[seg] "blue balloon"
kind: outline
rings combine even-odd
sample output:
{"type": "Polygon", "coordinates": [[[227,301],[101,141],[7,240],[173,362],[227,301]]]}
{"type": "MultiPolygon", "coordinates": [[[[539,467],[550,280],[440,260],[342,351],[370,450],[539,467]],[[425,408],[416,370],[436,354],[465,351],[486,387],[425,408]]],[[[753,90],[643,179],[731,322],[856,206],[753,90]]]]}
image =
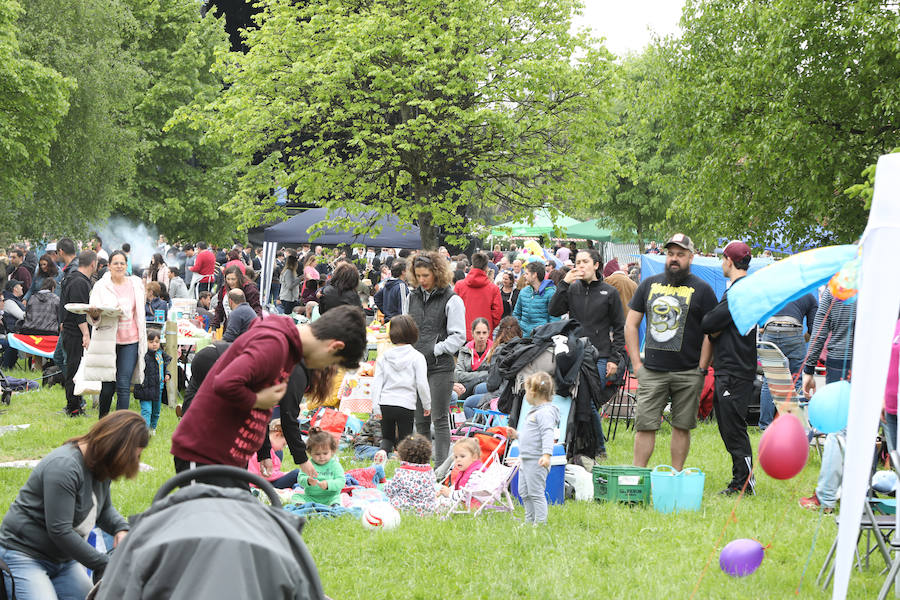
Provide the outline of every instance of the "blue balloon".
{"type": "Polygon", "coordinates": [[[808,410],[809,422],[814,428],[823,433],[836,433],[846,428],[848,419],[851,384],[847,381],[834,382],[825,386],[819,391],[814,394],[809,403],[808,410]]]}

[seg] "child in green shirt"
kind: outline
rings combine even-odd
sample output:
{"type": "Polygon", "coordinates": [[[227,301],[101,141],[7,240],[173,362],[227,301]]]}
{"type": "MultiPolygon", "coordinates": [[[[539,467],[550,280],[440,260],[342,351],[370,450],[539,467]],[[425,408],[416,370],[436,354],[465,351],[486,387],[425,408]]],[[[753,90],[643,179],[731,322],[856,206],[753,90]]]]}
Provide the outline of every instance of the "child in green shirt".
{"type": "Polygon", "coordinates": [[[307,475],[301,471],[297,480],[298,484],[302,486],[306,497],[308,501],[328,505],[339,503],[340,492],[345,485],[345,479],[344,472],[335,454],[338,449],[337,439],[329,433],[317,428],[312,428],[306,443],[308,455],[318,475],[314,478],[307,475]]]}

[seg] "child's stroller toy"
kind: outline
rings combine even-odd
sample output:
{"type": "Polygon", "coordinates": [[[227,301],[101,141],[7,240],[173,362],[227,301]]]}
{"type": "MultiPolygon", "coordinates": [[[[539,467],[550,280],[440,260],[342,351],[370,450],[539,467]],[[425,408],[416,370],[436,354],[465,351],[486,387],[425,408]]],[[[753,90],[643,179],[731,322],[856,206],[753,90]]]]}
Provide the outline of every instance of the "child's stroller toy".
{"type": "Polygon", "coordinates": [[[157,493],[150,508],[143,513],[131,518],[132,529],[112,555],[96,597],[100,599],[130,600],[135,599],[199,600],[233,598],[316,600],[325,598],[316,567],[300,535],[306,520],[283,510],[277,494],[269,482],[247,471],[227,466],[209,466],[180,473],[164,484],[157,493]],[[188,485],[170,496],[171,490],[205,476],[226,477],[248,481],[263,490],[271,499],[272,507],[265,506],[247,491],[201,484],[188,485]]]}

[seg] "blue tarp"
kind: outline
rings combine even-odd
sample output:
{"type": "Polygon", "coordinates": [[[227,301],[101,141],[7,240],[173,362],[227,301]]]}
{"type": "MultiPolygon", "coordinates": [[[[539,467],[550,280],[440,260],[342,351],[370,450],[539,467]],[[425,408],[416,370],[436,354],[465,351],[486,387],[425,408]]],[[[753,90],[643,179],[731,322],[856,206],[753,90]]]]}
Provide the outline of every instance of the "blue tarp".
{"type": "MultiPolygon", "coordinates": [[[[720,300],[727,287],[727,280],[722,271],[722,259],[714,257],[695,256],[691,268],[691,272],[705,281],[712,287],[720,300]]],[[[646,278],[664,272],[666,255],[655,255],[643,254],[641,258],[641,276],[642,280],[646,278]]],[[[772,263],[773,259],[761,258],[752,258],[748,274],[756,271],[772,263]]]]}
{"type": "MultiPolygon", "coordinates": [[[[691,272],[705,281],[712,287],[719,300],[727,289],[727,280],[722,271],[722,259],[714,257],[695,256],[691,266],[691,272]]],[[[664,272],[666,255],[643,254],[641,258],[641,277],[642,281],[647,278],[664,272]]],[[[748,275],[772,263],[773,259],[763,258],[752,258],[748,275]]],[[[646,327],[646,320],[642,320],[639,332],[642,348],[646,327]]]]}

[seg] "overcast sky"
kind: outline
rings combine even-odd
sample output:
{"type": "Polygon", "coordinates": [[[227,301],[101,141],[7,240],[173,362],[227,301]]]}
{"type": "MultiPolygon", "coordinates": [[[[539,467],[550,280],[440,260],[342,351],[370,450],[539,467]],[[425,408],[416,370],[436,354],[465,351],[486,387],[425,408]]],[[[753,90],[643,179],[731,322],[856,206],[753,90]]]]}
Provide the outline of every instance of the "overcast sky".
{"type": "Polygon", "coordinates": [[[620,56],[629,51],[639,53],[650,41],[652,32],[662,36],[679,32],[678,25],[684,0],[583,0],[585,5],[582,16],[577,18],[572,25],[579,27],[587,26],[591,28],[595,37],[606,37],[606,48],[620,56]]]}

